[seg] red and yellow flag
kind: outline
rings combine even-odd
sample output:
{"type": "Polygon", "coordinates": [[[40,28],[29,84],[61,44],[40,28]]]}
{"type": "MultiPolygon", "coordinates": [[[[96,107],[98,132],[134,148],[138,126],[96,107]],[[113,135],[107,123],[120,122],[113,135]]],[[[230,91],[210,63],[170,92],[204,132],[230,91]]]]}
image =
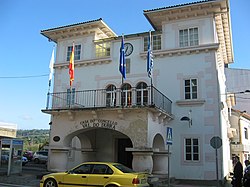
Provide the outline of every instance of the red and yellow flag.
{"type": "Polygon", "coordinates": [[[73,42],[72,52],[71,53],[69,67],[69,71],[70,83],[70,87],[71,87],[74,80],[74,44],[73,42]]]}

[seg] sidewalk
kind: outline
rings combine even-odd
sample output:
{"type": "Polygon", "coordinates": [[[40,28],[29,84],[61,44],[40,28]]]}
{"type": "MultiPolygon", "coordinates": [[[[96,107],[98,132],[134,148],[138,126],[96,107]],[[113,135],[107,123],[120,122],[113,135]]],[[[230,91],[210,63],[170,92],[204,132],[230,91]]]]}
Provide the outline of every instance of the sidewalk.
{"type": "Polygon", "coordinates": [[[39,187],[40,181],[40,177],[44,172],[45,174],[46,170],[42,168],[32,168],[26,167],[28,168],[23,168],[22,174],[13,174],[9,176],[5,175],[7,174],[1,175],[0,176],[0,186],[3,186],[3,183],[12,184],[9,186],[14,187],[39,187]]]}

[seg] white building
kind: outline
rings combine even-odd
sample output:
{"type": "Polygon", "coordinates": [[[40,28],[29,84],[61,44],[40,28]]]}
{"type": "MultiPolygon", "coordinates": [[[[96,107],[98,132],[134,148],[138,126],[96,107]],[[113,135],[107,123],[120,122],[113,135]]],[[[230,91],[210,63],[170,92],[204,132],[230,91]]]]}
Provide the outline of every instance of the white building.
{"type": "Polygon", "coordinates": [[[216,168],[215,149],[210,146],[211,137],[217,136],[222,139],[222,147],[218,149],[218,176],[221,180],[228,175],[231,166],[230,147],[228,132],[230,128],[225,92],[226,88],[225,81],[224,67],[233,62],[229,4],[227,0],[208,0],[144,11],[144,15],[151,24],[153,29],[152,34],[154,63],[152,83],[146,71],[147,46],[148,32],[125,35],[125,41],[127,76],[123,83],[118,69],[121,41],[121,36],[117,36],[101,19],[54,28],[41,31],[41,34],[57,44],[53,93],[49,93],[50,99],[49,105],[42,111],[51,115],[52,122],[51,126],[50,149],[48,167],[49,171],[63,171],[83,161],[111,161],[120,162],[138,171],[147,171],[154,174],[166,174],[168,169],[168,158],[166,132],[167,127],[171,127],[173,132],[170,148],[170,176],[179,179],[206,180],[216,180],[216,168]],[[68,65],[73,42],[75,46],[75,78],[71,91],[69,84],[68,65]]]}
{"type": "Polygon", "coordinates": [[[232,156],[236,155],[240,157],[240,160],[243,164],[246,159],[250,159],[250,114],[249,116],[250,110],[250,69],[239,69],[227,68],[225,69],[227,93],[229,99],[230,113],[230,121],[232,133],[231,132],[232,137],[230,138],[231,146],[231,154],[232,156]]]}
{"type": "Polygon", "coordinates": [[[0,122],[0,142],[2,138],[16,138],[17,128],[17,124],[2,122],[0,122]]]}
{"type": "Polygon", "coordinates": [[[235,135],[231,137],[231,152],[232,156],[235,155],[239,156],[242,163],[244,163],[245,160],[250,159],[250,140],[249,142],[250,136],[250,115],[244,112],[243,112],[236,110],[233,109],[231,113],[230,120],[231,126],[234,131],[233,132],[235,135]]]}

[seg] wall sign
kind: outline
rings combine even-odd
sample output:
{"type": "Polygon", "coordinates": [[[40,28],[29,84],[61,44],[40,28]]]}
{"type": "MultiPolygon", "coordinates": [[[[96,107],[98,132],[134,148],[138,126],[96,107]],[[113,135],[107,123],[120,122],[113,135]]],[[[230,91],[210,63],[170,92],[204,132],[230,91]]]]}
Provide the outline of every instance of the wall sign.
{"type": "Polygon", "coordinates": [[[84,128],[105,128],[115,130],[115,128],[117,124],[117,122],[115,121],[100,119],[92,119],[88,120],[85,120],[80,122],[80,125],[84,128]]]}

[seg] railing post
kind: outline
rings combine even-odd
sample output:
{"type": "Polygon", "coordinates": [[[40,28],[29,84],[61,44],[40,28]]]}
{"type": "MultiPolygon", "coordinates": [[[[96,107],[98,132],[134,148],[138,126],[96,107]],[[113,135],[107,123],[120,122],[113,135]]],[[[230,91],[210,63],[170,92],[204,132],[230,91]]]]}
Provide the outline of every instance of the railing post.
{"type": "Polygon", "coordinates": [[[96,89],[94,92],[94,109],[96,106],[96,102],[95,104],[96,100],[96,89]]]}
{"type": "Polygon", "coordinates": [[[165,101],[164,95],[162,93],[163,106],[164,111],[165,109],[165,105],[164,101],[165,101]]]}

